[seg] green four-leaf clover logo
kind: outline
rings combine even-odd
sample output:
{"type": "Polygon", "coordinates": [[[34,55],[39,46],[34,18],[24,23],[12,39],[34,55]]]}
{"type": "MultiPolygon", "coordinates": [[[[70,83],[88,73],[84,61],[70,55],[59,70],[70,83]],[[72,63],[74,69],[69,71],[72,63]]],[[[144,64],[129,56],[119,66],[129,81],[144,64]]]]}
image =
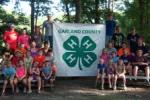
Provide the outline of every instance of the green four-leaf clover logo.
{"type": "Polygon", "coordinates": [[[70,36],[63,44],[64,49],[65,49],[68,51],[64,53],[62,59],[63,57],[63,59],[69,67],[73,67],[78,63],[79,68],[80,70],[84,69],[81,67],[86,67],[86,68],[90,67],[97,58],[96,54],[93,52],[92,52],[96,47],[96,43],[88,36],[84,36],[81,41],[81,43],[78,38],[79,37],[74,36],[70,36]]]}

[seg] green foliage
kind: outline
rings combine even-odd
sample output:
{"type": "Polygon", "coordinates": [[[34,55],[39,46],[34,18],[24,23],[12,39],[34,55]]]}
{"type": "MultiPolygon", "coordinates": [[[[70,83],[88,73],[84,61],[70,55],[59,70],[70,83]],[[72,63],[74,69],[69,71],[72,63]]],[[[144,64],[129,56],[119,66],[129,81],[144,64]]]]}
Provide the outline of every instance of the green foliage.
{"type": "MultiPolygon", "coordinates": [[[[108,9],[106,10],[106,1],[108,0],[98,0],[101,2],[97,5],[101,8],[98,9],[98,11],[96,11],[95,6],[95,0],[81,0],[81,21],[79,22],[84,23],[95,23],[95,19],[97,16],[97,14],[101,24],[102,22],[103,24],[104,20],[105,14],[108,9]]],[[[63,3],[62,8],[62,10],[67,13],[66,8],[67,5],[69,8],[70,18],[71,18],[70,22],[74,22],[75,18],[75,15],[71,13],[75,13],[75,1],[73,0],[61,0],[62,5],[63,3]]],[[[63,21],[68,22],[68,20],[66,20],[68,16],[66,13],[63,17],[64,17],[63,21]]]]}
{"type": "Polygon", "coordinates": [[[8,28],[8,24],[11,23],[15,24],[16,27],[17,25],[17,30],[19,30],[23,27],[29,26],[30,25],[29,22],[29,18],[27,18],[24,14],[20,13],[14,13],[16,12],[8,13],[0,6],[0,34],[3,34],[6,30],[8,28]]]}
{"type": "Polygon", "coordinates": [[[36,0],[35,5],[35,15],[38,16],[44,16],[50,13],[51,11],[51,4],[52,4],[54,3],[50,0],[36,0]]]}

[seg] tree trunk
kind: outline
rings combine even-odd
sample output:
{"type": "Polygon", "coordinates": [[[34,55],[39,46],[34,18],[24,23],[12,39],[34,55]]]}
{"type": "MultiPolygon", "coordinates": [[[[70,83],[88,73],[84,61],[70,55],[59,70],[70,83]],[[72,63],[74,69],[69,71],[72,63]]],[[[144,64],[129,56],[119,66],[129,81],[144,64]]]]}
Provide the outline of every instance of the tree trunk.
{"type": "Polygon", "coordinates": [[[39,7],[40,3],[39,0],[37,1],[37,5],[36,9],[37,9],[35,13],[35,25],[37,25],[38,17],[39,11],[39,7]]]}
{"type": "Polygon", "coordinates": [[[99,11],[99,0],[95,0],[95,23],[98,24],[99,22],[99,16],[100,18],[99,11]]]}
{"type": "Polygon", "coordinates": [[[71,22],[69,9],[68,5],[68,1],[66,0],[65,3],[66,10],[67,16],[68,23],[69,22],[71,22]]]}
{"type": "Polygon", "coordinates": [[[35,0],[31,0],[31,34],[35,33],[34,32],[34,19],[35,7],[34,6],[35,0]]]}
{"type": "Polygon", "coordinates": [[[150,19],[149,21],[150,17],[150,1],[148,0],[146,0],[146,20],[147,32],[148,33],[150,34],[150,27],[149,29],[150,23],[150,19]]]}
{"type": "Polygon", "coordinates": [[[139,22],[140,26],[140,30],[143,35],[145,23],[145,16],[144,15],[145,13],[144,4],[145,6],[144,1],[146,0],[139,0],[139,5],[140,17],[139,15],[140,19],[139,17],[140,21],[140,24],[139,22]]]}
{"type": "Polygon", "coordinates": [[[110,10],[111,3],[111,0],[106,1],[108,2],[108,9],[110,12],[111,8],[110,10]]]}
{"type": "Polygon", "coordinates": [[[75,4],[76,12],[75,19],[75,23],[80,23],[81,11],[81,0],[75,0],[75,4]]]}

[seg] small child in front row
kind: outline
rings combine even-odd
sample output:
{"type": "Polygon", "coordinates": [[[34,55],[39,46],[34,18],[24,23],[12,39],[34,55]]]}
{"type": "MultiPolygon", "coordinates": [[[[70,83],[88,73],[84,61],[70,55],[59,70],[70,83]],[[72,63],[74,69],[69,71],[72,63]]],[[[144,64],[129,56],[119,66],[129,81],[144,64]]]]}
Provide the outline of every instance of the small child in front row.
{"type": "Polygon", "coordinates": [[[6,95],[5,94],[6,87],[7,85],[9,81],[12,88],[12,93],[14,93],[14,86],[13,82],[16,71],[14,67],[12,66],[10,61],[6,62],[5,61],[6,67],[4,64],[5,68],[3,69],[4,81],[2,93],[2,95],[6,95]]]}
{"type": "Polygon", "coordinates": [[[115,74],[115,64],[114,64],[112,59],[110,59],[108,63],[107,72],[108,78],[109,88],[112,88],[114,76],[115,74]]]}
{"type": "Polygon", "coordinates": [[[51,87],[53,83],[52,72],[52,65],[50,65],[48,60],[44,62],[43,67],[41,70],[42,74],[42,86],[44,90],[44,85],[46,82],[50,82],[51,87]]]}
{"type": "Polygon", "coordinates": [[[115,69],[116,71],[114,78],[114,85],[113,89],[116,90],[117,79],[120,78],[124,79],[123,80],[123,88],[125,91],[126,87],[126,79],[125,75],[126,71],[125,70],[125,66],[122,59],[119,59],[118,63],[115,69]]]}
{"type": "Polygon", "coordinates": [[[99,59],[99,63],[97,67],[98,71],[97,72],[96,83],[96,87],[98,82],[99,83],[100,80],[101,82],[101,87],[102,91],[104,88],[105,78],[106,64],[104,64],[104,60],[103,59],[99,59]]]}
{"type": "Polygon", "coordinates": [[[20,60],[18,66],[16,68],[16,76],[14,80],[14,84],[16,89],[16,93],[19,93],[18,83],[22,83],[24,85],[24,89],[23,92],[26,93],[27,83],[27,73],[24,63],[24,61],[20,60]]]}
{"type": "Polygon", "coordinates": [[[30,68],[29,75],[30,73],[28,80],[28,90],[29,88],[28,93],[32,93],[31,84],[32,80],[37,80],[38,86],[38,93],[40,93],[41,89],[41,83],[40,70],[38,66],[39,63],[38,62],[34,62],[32,68],[30,68]]]}

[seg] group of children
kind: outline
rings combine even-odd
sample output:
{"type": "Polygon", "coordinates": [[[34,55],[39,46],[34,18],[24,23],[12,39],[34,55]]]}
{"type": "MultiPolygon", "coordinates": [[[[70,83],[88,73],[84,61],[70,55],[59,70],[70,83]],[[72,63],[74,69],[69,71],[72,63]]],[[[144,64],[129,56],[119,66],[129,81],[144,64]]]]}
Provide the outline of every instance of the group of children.
{"type": "Polygon", "coordinates": [[[108,47],[104,48],[99,58],[99,62],[97,68],[98,70],[96,80],[96,87],[99,82],[101,83],[101,87],[102,91],[104,88],[105,78],[107,75],[108,79],[109,88],[111,88],[115,90],[117,89],[117,80],[121,78],[122,80],[123,78],[123,89],[126,89],[126,74],[131,75],[132,75],[136,78],[133,80],[137,80],[138,70],[141,70],[145,72],[146,80],[148,83],[149,81],[149,63],[147,59],[148,55],[148,50],[146,47],[142,37],[138,36],[135,32],[135,28],[133,28],[131,32],[127,37],[127,39],[124,38],[122,33],[120,33],[120,30],[118,26],[116,28],[116,33],[114,33],[114,34],[111,41],[108,43],[108,47]]]}
{"type": "Polygon", "coordinates": [[[100,80],[101,82],[101,89],[103,90],[104,88],[105,78],[107,74],[108,78],[109,88],[114,88],[112,89],[116,90],[116,85],[118,77],[119,78],[123,78],[123,86],[125,90],[126,88],[126,80],[125,76],[126,70],[126,66],[124,64],[123,60],[117,56],[115,51],[112,52],[110,56],[108,53],[108,51],[105,47],[105,50],[104,48],[101,57],[100,55],[99,63],[97,67],[98,69],[96,81],[96,86],[98,82],[99,83],[100,80]]]}
{"type": "Polygon", "coordinates": [[[24,44],[20,44],[20,42],[14,52],[14,50],[10,49],[10,46],[7,44],[6,48],[3,51],[1,66],[2,75],[4,80],[3,88],[2,91],[2,95],[6,94],[5,93],[6,87],[9,82],[10,84],[12,89],[12,93],[19,93],[19,84],[21,83],[24,87],[23,92],[26,93],[32,93],[31,84],[33,80],[35,81],[36,79],[37,83],[38,91],[36,92],[40,93],[41,92],[41,88],[44,89],[44,84],[46,83],[50,83],[51,88],[52,87],[54,86],[53,82],[55,81],[55,76],[57,69],[54,63],[54,59],[52,51],[52,49],[50,49],[49,44],[46,40],[44,43],[44,46],[40,48],[37,45],[36,47],[36,43],[33,39],[31,42],[31,46],[27,48],[26,48],[24,44]]]}

